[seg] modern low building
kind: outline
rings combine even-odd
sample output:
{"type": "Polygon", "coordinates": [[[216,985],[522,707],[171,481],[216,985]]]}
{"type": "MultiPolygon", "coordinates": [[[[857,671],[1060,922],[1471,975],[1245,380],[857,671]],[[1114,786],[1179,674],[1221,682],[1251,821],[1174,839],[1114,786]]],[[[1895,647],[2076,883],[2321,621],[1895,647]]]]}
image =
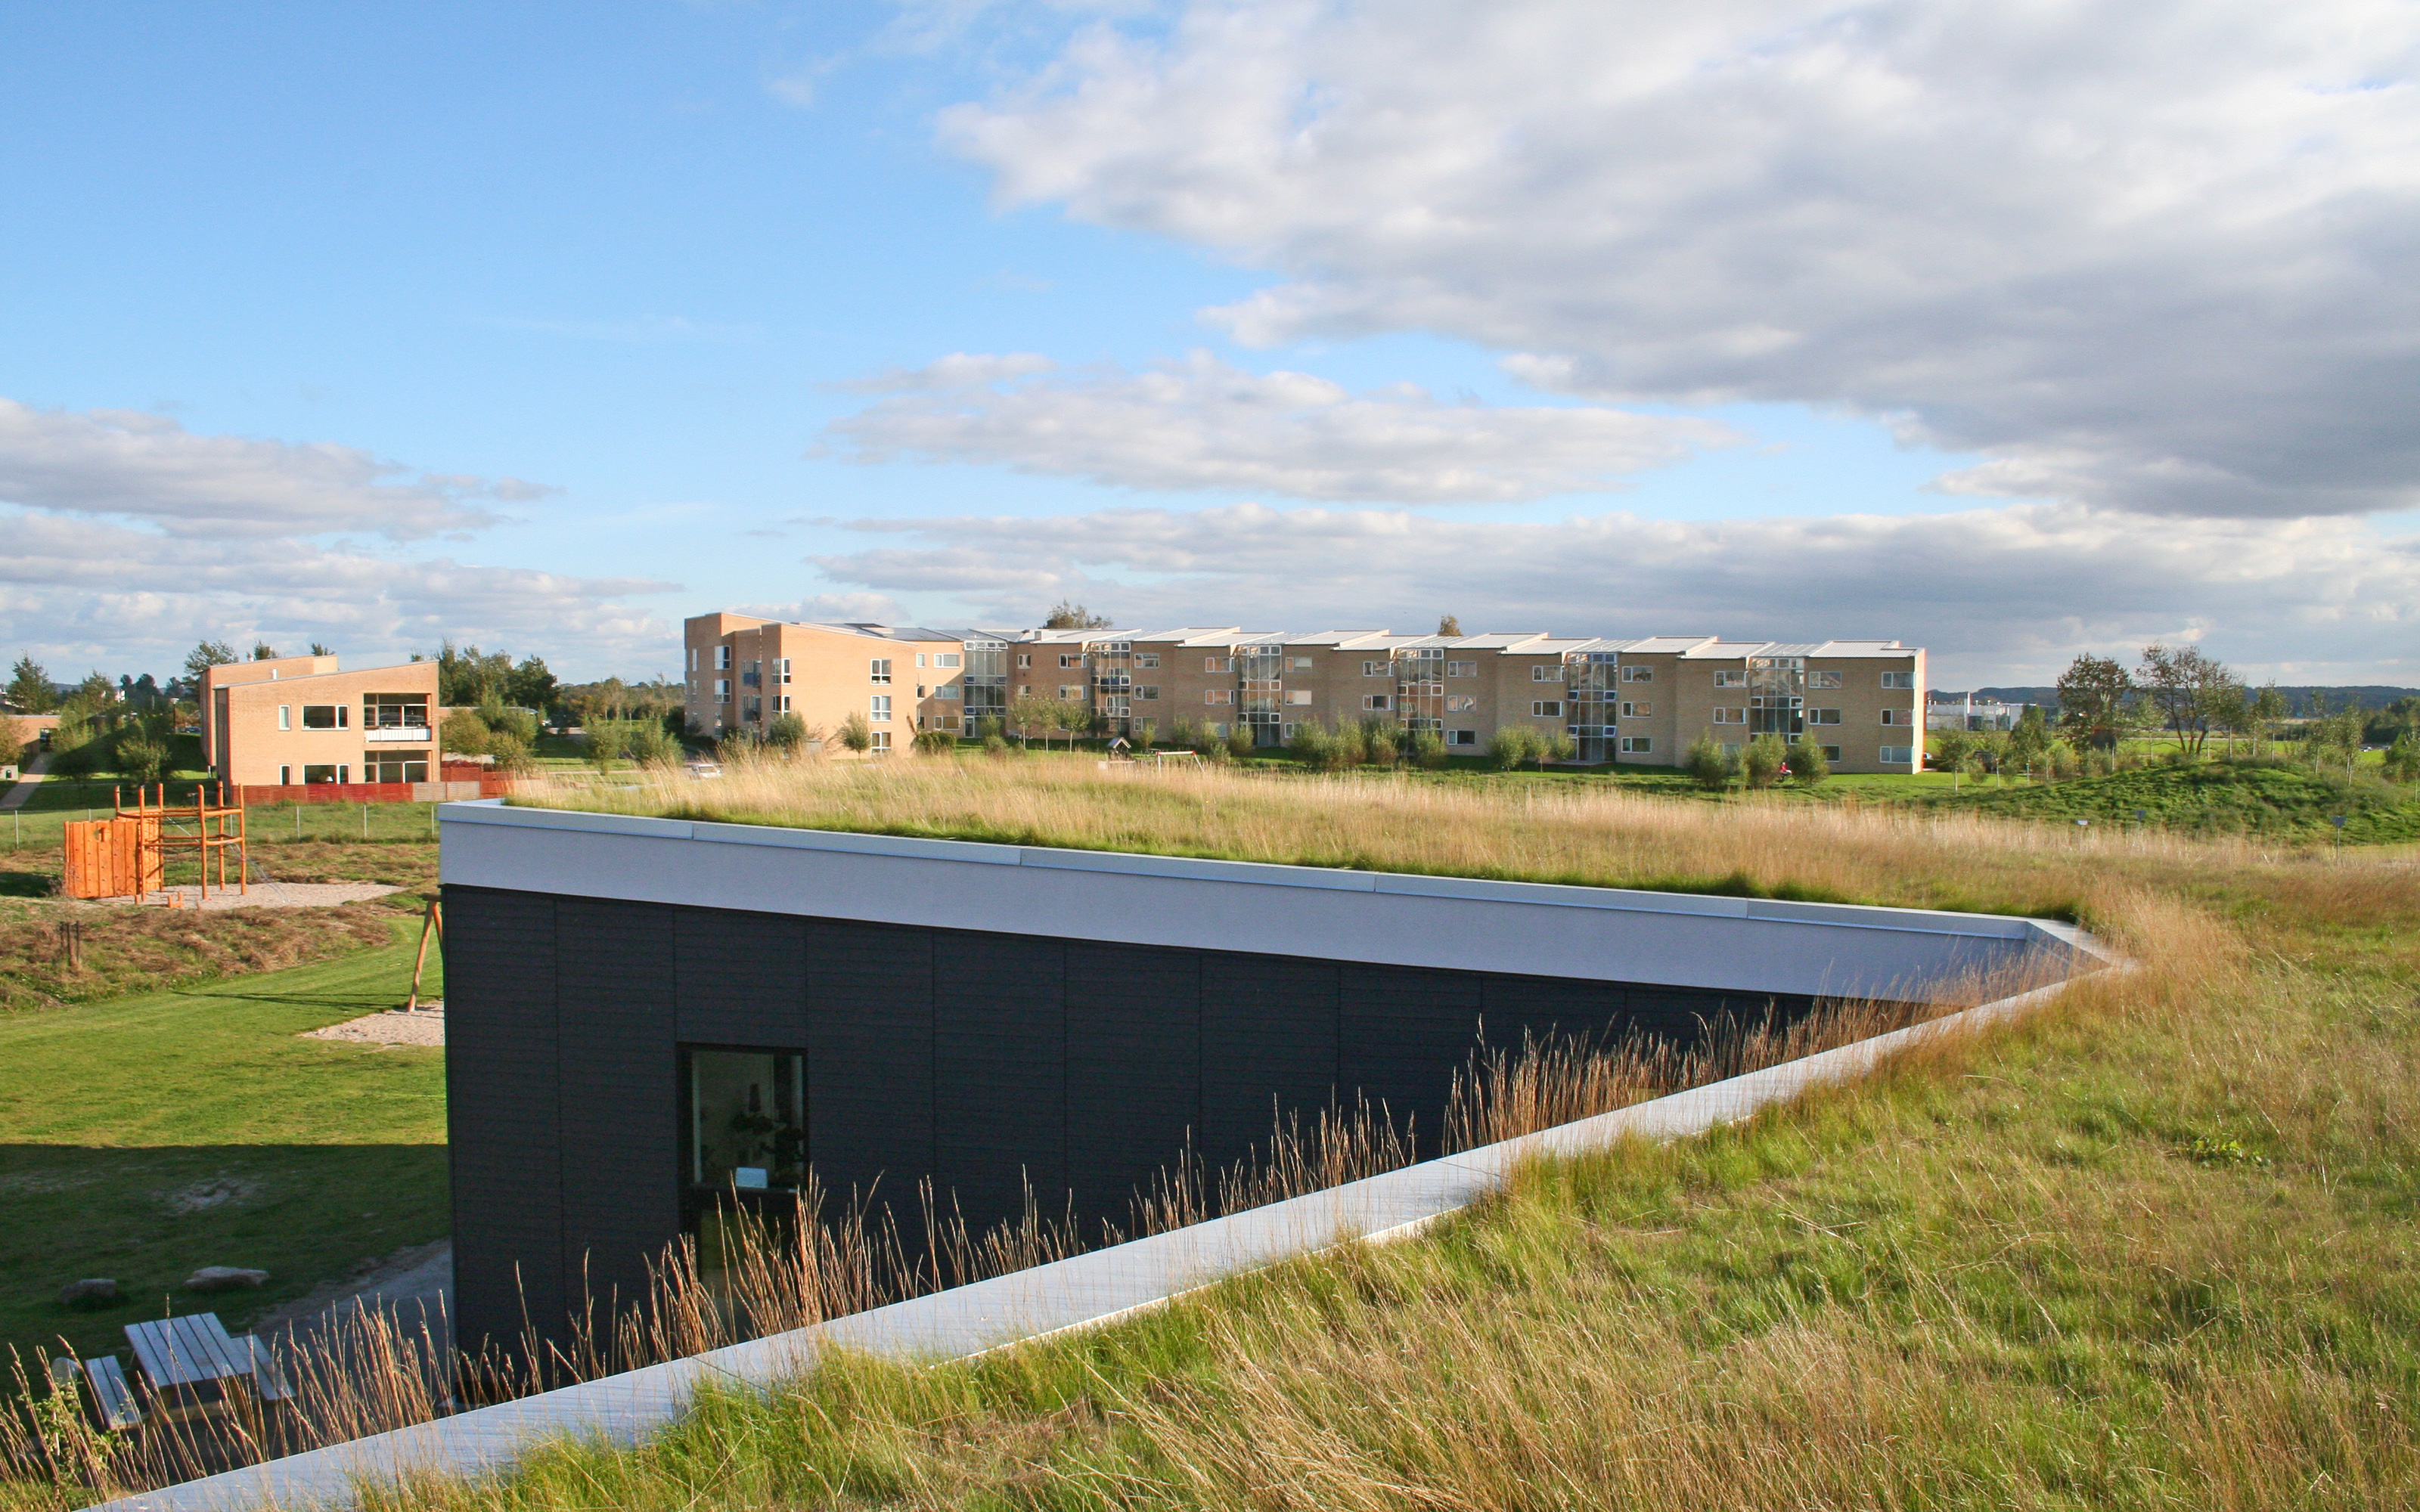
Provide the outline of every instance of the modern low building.
{"type": "Polygon", "coordinates": [[[1451,1088],[1475,1053],[1563,1035],[1593,1043],[1632,1034],[1687,1044],[1717,1026],[1790,1022],[1826,999],[1924,1000],[1991,978],[2009,992],[2065,976],[2077,964],[2077,933],[2046,920],[1090,852],[475,804],[440,809],[447,946],[447,1079],[457,1338],[474,1350],[533,1330],[555,1339],[584,1301],[642,1295],[663,1247],[747,1209],[778,1218],[814,1176],[837,1206],[891,1207],[905,1242],[923,1233],[921,1191],[979,1231],[1026,1210],[1130,1227],[1132,1202],[1180,1160],[1218,1171],[1264,1149],[1280,1120],[1382,1105],[1423,1155],[1436,1153],[1451,1088]]]}
{"type": "Polygon", "coordinates": [[[203,761],[222,780],[240,788],[328,784],[425,784],[437,779],[438,666],[433,660],[353,671],[342,671],[334,656],[304,656],[224,664],[207,670],[199,690],[203,761]]]}
{"type": "Polygon", "coordinates": [[[1926,707],[1926,725],[1929,730],[1978,733],[2008,732],[2014,730],[2032,704],[1978,698],[1971,693],[1932,696],[1926,707]]]}
{"type": "Polygon", "coordinates": [[[879,750],[929,728],[968,735],[1026,697],[1081,705],[1109,730],[1130,734],[1147,725],[1164,739],[1185,719],[1219,737],[1241,726],[1263,747],[1283,744],[1304,721],[1329,727],[1375,720],[1400,732],[1435,732],[1452,752],[1478,753],[1509,725],[1572,734],[1581,762],[1674,766],[1700,734],[1735,748],[1762,733],[1814,740],[1837,771],[1914,772],[1921,759],[1925,650],[1891,640],[1730,641],[1714,637],[1572,640],[1539,631],[1413,637],[1382,630],[1260,631],[1239,626],[1188,626],[1158,631],[902,628],[876,625],[798,625],[718,613],[687,621],[690,728],[705,735],[755,729],[782,711],[829,731],[853,712],[870,718],[879,750]]]}

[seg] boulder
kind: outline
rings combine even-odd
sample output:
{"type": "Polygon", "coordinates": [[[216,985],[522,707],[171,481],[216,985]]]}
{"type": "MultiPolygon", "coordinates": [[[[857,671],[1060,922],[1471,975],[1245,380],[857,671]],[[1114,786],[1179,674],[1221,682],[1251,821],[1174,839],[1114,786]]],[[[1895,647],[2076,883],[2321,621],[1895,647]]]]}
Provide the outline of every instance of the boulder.
{"type": "Polygon", "coordinates": [[[113,1278],[84,1278],[69,1284],[58,1294],[59,1304],[70,1308],[89,1310],[115,1304],[120,1297],[117,1282],[113,1278]]]}
{"type": "Polygon", "coordinates": [[[269,1273],[262,1270],[220,1266],[208,1266],[198,1270],[184,1282],[184,1289],[201,1292],[221,1292],[259,1287],[269,1279],[269,1273]]]}

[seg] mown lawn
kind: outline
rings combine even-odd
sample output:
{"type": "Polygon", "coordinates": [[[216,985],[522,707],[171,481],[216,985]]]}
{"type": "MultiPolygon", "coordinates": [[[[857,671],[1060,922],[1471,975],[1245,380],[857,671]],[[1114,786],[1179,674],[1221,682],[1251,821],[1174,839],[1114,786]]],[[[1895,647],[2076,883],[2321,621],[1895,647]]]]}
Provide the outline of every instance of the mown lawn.
{"type": "Polygon", "coordinates": [[[402,1003],[417,933],[395,918],[389,943],[334,962],[0,1018],[0,1343],[49,1350],[60,1335],[84,1355],[122,1347],[124,1323],[165,1312],[216,1309],[232,1327],[366,1258],[441,1236],[448,1229],[442,1051],[297,1039],[300,1032],[402,1003]],[[191,1271],[210,1263],[268,1269],[273,1278],[264,1289],[209,1301],[175,1290],[191,1271]],[[75,1314],[54,1302],[59,1287],[87,1275],[116,1278],[127,1300],[114,1310],[75,1314]]]}

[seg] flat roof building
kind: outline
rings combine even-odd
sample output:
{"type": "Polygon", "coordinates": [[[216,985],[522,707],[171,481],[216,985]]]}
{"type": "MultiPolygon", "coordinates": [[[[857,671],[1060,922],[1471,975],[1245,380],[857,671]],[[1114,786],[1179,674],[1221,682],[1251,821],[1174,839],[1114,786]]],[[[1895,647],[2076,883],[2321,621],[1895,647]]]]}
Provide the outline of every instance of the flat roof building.
{"type": "Polygon", "coordinates": [[[334,656],[302,656],[224,664],[206,671],[198,691],[203,761],[219,779],[235,787],[428,782],[438,778],[437,732],[438,666],[433,660],[355,671],[342,671],[334,656]]]}
{"type": "Polygon", "coordinates": [[[1674,766],[1701,733],[1734,748],[1762,733],[1812,739],[1843,773],[1915,771],[1921,759],[1925,650],[1894,640],[1749,641],[1698,635],[1621,640],[1559,638],[1541,629],[1449,637],[1357,629],[1290,630],[1192,625],[1157,630],[902,627],[867,624],[796,624],[713,613],[687,621],[687,704],[690,730],[708,736],[758,729],[783,712],[830,732],[853,713],[869,718],[880,750],[927,729],[970,736],[1025,699],[1080,705],[1108,732],[1169,737],[1183,719],[1222,737],[1240,726],[1262,747],[1281,745],[1306,721],[1326,728],[1372,720],[1404,733],[1434,732],[1452,753],[1477,754],[1508,726],[1571,733],[1581,762],[1674,766]]]}

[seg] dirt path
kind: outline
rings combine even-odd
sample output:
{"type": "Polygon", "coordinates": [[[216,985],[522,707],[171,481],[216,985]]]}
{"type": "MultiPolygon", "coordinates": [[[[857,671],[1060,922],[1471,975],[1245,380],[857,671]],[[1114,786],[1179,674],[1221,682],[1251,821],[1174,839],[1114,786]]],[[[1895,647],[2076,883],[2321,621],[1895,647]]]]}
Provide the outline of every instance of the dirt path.
{"type": "Polygon", "coordinates": [[[21,766],[19,779],[5,795],[0,795],[0,813],[23,808],[39,790],[39,783],[50,761],[50,753],[44,752],[36,755],[21,766]]]}

